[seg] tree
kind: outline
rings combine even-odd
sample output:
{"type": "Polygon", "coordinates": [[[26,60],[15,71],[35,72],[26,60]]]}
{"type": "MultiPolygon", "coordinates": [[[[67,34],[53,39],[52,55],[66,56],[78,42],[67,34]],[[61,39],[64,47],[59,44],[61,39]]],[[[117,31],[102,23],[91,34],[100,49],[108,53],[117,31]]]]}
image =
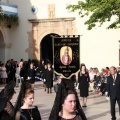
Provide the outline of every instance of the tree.
{"type": "Polygon", "coordinates": [[[113,28],[115,29],[120,28],[120,0],[83,0],[81,1],[77,1],[79,2],[75,5],[69,5],[68,4],[67,9],[71,10],[71,12],[76,12],[74,11],[79,10],[79,13],[81,17],[89,16],[88,20],[86,21],[85,22],[86,25],[88,25],[88,30],[90,30],[96,26],[98,23],[100,27],[104,22],[109,22],[110,24],[106,27],[109,29],[113,28]]]}

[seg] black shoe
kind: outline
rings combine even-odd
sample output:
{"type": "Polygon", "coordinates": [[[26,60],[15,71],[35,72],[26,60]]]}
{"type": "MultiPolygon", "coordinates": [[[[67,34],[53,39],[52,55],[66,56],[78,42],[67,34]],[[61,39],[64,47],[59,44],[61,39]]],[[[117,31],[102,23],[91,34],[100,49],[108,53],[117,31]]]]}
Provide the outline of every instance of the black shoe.
{"type": "Polygon", "coordinates": [[[46,90],[47,89],[43,90],[46,91],[46,90]]]}
{"type": "Polygon", "coordinates": [[[116,120],[116,117],[112,117],[111,120],[116,120]]]}
{"type": "Polygon", "coordinates": [[[81,106],[84,107],[88,107],[85,105],[81,106]]]}

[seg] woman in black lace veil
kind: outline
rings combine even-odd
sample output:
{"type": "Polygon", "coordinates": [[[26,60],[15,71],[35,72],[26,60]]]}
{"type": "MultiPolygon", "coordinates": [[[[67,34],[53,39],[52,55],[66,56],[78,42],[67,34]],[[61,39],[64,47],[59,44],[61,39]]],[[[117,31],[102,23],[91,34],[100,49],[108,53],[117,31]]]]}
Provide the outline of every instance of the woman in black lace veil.
{"type": "Polygon", "coordinates": [[[0,120],[14,120],[15,110],[14,112],[14,107],[10,101],[12,98],[15,92],[14,88],[15,86],[15,82],[14,81],[10,81],[0,93],[0,120]]]}
{"type": "Polygon", "coordinates": [[[30,83],[22,82],[22,83],[19,95],[18,96],[17,101],[15,105],[15,112],[16,110],[15,120],[41,120],[40,112],[39,111],[37,106],[33,106],[34,98],[34,92],[33,88],[32,88],[30,83]]]}
{"type": "Polygon", "coordinates": [[[74,89],[73,84],[70,80],[64,79],[62,79],[62,81],[58,91],[56,95],[56,96],[53,107],[50,114],[49,119],[50,120],[64,120],[69,118],[63,118],[61,114],[61,112],[63,109],[63,105],[68,95],[73,94],[71,95],[75,96],[75,103],[76,101],[75,105],[76,104],[74,113],[72,114],[75,114],[75,117],[68,120],[87,120],[87,119],[83,111],[79,102],[79,100],[77,94],[77,93],[74,89]]]}

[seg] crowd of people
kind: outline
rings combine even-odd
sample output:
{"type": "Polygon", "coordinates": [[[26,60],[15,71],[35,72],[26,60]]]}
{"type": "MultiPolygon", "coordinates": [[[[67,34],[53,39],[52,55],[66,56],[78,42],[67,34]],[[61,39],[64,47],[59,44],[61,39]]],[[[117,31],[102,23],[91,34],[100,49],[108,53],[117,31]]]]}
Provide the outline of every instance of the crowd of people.
{"type": "Polygon", "coordinates": [[[14,80],[16,83],[16,87],[18,87],[20,82],[20,79],[24,79],[25,81],[29,81],[34,89],[34,84],[36,79],[38,79],[42,81],[43,81],[43,85],[45,86],[45,92],[47,87],[47,93],[52,93],[52,89],[51,89],[53,86],[53,74],[52,63],[48,60],[46,64],[45,64],[43,59],[42,61],[41,59],[40,64],[35,64],[35,62],[29,59],[28,61],[23,61],[25,60],[21,59],[20,62],[15,61],[12,59],[9,60],[5,63],[7,64],[5,64],[0,61],[0,84],[5,84],[12,80],[14,80]],[[37,75],[37,74],[39,74],[38,78],[37,75]]]}
{"type": "Polygon", "coordinates": [[[54,89],[56,93],[54,104],[49,117],[49,120],[67,120],[65,119],[74,120],[87,120],[87,119],[83,111],[83,107],[87,107],[87,97],[89,96],[89,92],[98,92],[98,96],[103,95],[110,96],[111,104],[111,112],[112,120],[116,120],[115,111],[115,104],[117,100],[120,109],[120,79],[119,81],[120,75],[120,68],[111,67],[111,68],[108,67],[104,68],[100,71],[96,68],[91,68],[88,70],[85,65],[86,64],[81,64],[80,69],[80,71],[75,75],[69,79],[69,83],[63,76],[57,76],[58,82],[58,83],[53,86],[53,81],[55,76],[54,76],[53,72],[52,63],[49,61],[46,62],[42,59],[40,62],[39,66],[35,65],[35,62],[31,60],[25,61],[22,58],[18,64],[18,62],[11,59],[5,64],[4,65],[1,61],[0,64],[0,80],[1,84],[7,84],[4,89],[0,92],[0,105],[2,105],[1,109],[0,110],[0,120],[13,120],[41,120],[41,116],[37,106],[33,106],[34,98],[34,85],[36,78],[37,73],[39,73],[39,77],[38,77],[43,83],[44,91],[48,92],[47,93],[47,94],[51,94],[52,93],[52,89],[54,86],[54,89]],[[16,103],[14,107],[10,101],[15,92],[14,87],[17,87],[20,86],[20,92],[16,101],[16,103]],[[82,98],[82,102],[80,106],[79,100],[76,89],[80,89],[80,97],[82,98]]]}
{"type": "Polygon", "coordinates": [[[98,92],[98,95],[105,95],[105,96],[110,98],[111,113],[112,119],[112,120],[116,120],[116,113],[115,109],[116,101],[117,101],[119,109],[119,114],[120,112],[120,67],[117,68],[113,66],[109,68],[110,67],[107,67],[101,70],[101,72],[99,72],[97,68],[90,68],[90,70],[87,70],[85,64],[81,64],[80,71],[77,75],[76,77],[77,82],[76,87],[79,86],[80,91],[80,95],[82,98],[82,107],[87,107],[87,97],[89,96],[89,92],[98,92]]]}

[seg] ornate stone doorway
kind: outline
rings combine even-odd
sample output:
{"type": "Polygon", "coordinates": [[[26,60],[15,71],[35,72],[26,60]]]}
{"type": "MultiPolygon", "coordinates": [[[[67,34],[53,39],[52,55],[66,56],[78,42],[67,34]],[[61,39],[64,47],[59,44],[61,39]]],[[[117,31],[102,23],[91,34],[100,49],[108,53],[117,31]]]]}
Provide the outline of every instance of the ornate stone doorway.
{"type": "Polygon", "coordinates": [[[56,35],[60,36],[57,34],[52,33],[47,35],[41,40],[40,47],[41,54],[40,58],[44,59],[45,61],[50,60],[53,64],[53,56],[54,58],[53,53],[53,48],[52,41],[53,43],[51,35],[52,37],[52,35],[56,35]]]}
{"type": "MultiPolygon", "coordinates": [[[[65,35],[76,35],[77,33],[76,27],[75,24],[75,18],[73,17],[69,18],[60,18],[44,19],[31,19],[28,21],[32,23],[32,31],[28,33],[29,48],[27,49],[28,55],[28,57],[32,59],[36,59],[40,60],[43,56],[44,57],[41,51],[41,50],[44,51],[41,49],[40,48],[41,44],[43,44],[45,43],[41,41],[43,40],[44,38],[48,45],[49,41],[50,40],[46,39],[50,34],[65,35]]],[[[52,58],[48,57],[48,58],[52,60],[52,58]]],[[[47,52],[46,55],[47,57],[47,52]]]]}

